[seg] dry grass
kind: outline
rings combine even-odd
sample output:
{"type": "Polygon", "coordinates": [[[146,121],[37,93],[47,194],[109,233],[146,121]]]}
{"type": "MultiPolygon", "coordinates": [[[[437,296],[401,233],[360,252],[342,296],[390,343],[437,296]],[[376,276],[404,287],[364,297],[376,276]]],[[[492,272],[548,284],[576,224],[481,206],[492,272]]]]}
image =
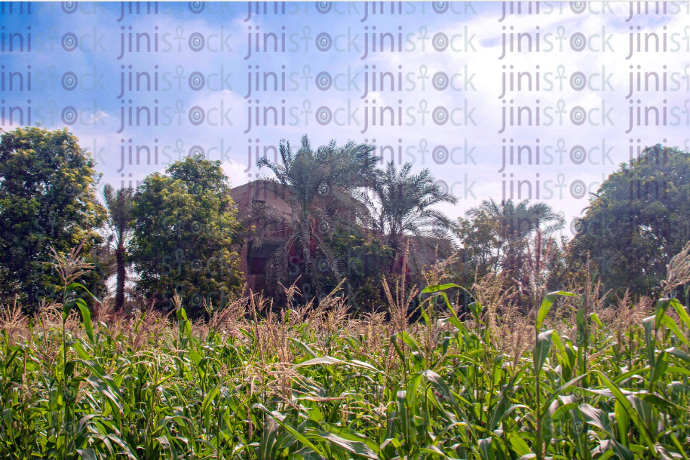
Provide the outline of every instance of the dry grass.
{"type": "Polygon", "coordinates": [[[690,283],[690,242],[688,242],[681,251],[680,253],[673,257],[667,267],[667,279],[662,284],[663,290],[663,294],[667,296],[671,294],[677,287],[690,283]]]}

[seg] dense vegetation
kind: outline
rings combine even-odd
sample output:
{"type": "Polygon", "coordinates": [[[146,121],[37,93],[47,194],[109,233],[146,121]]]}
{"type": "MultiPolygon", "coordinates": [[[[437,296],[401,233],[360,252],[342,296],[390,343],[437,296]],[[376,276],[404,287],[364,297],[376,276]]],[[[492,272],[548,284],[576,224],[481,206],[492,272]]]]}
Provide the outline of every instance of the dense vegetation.
{"type": "Polygon", "coordinates": [[[149,175],[134,193],[132,211],[132,236],[130,246],[130,259],[139,278],[136,284],[137,290],[143,294],[157,307],[172,308],[172,299],[176,293],[187,301],[190,313],[196,318],[202,311],[203,302],[213,303],[217,306],[225,305],[231,293],[242,285],[237,248],[241,241],[239,228],[227,178],[223,173],[219,162],[208,161],[200,157],[187,158],[169,165],[165,175],[156,173],[149,175]]]}
{"type": "MultiPolygon", "coordinates": [[[[386,302],[380,278],[397,279],[405,258],[407,278],[422,288],[426,283],[421,270],[435,252],[442,259],[455,253],[452,282],[466,286],[491,274],[502,273],[504,286],[520,293],[519,305],[526,309],[533,298],[529,285],[535,265],[548,266],[547,287],[556,291],[582,282],[581,267],[590,263],[611,300],[627,292],[658,298],[668,262],[690,239],[688,222],[690,187],[690,155],[675,148],[652,146],[608,177],[591,199],[582,219],[570,228],[576,235],[571,239],[557,233],[565,231],[565,219],[545,203],[486,200],[456,220],[436,210],[437,203],[456,203],[456,199],[436,183],[428,168],[412,175],[411,164],[383,166],[372,145],[349,143],[339,147],[333,142],[314,150],[305,135],[296,150],[288,143],[280,145],[281,163],[262,158],[257,164],[273,173],[269,178],[280,190],[288,209],[279,210],[257,200],[241,211],[231,199],[229,182],[218,161],[210,161],[199,155],[175,161],[162,173],[149,174],[136,189],[102,188],[103,206],[98,200],[100,181],[89,152],[79,147],[78,139],[66,130],[50,131],[38,128],[19,128],[1,135],[0,159],[0,303],[19,302],[25,309],[35,311],[58,292],[57,275],[49,266],[49,247],[63,254],[81,243],[95,267],[82,281],[99,297],[114,297],[116,310],[151,305],[170,311],[175,292],[185,301],[190,318],[207,317],[203,303],[224,307],[231,297],[246,290],[239,260],[243,244],[258,250],[273,231],[281,235],[267,250],[265,293],[283,306],[287,305],[281,288],[299,280],[301,304],[323,297],[342,281],[350,306],[356,310],[369,309],[386,302]],[[114,293],[108,292],[106,279],[116,276],[114,293]],[[134,288],[125,293],[128,279],[134,288]]],[[[686,301],[682,285],[673,295],[686,301]]],[[[468,296],[461,298],[467,312],[468,296]]]]}
{"type": "MultiPolygon", "coordinates": [[[[78,139],[67,131],[52,131],[36,128],[18,128],[0,135],[0,302],[11,302],[16,296],[26,308],[35,308],[46,298],[50,299],[59,289],[59,277],[44,264],[49,261],[50,247],[66,253],[82,242],[87,252],[96,247],[104,240],[98,231],[106,216],[105,210],[96,202],[95,189],[99,177],[90,154],[79,146],[78,139]]],[[[82,280],[92,286],[102,285],[104,274],[100,271],[91,271],[89,280],[82,280]]]]}
{"type": "Polygon", "coordinates": [[[690,159],[686,153],[656,145],[609,177],[591,200],[573,241],[556,237],[565,220],[544,203],[484,201],[456,223],[432,207],[455,199],[437,187],[428,169],[412,175],[410,167],[376,169],[373,147],[362,144],[329,145],[314,151],[305,136],[297,152],[282,144],[280,165],[261,159],[286,191],[287,215],[258,203],[239,213],[220,164],[197,156],[175,162],[162,173],[150,174],[137,189],[103,188],[104,207],[96,200],[98,180],[91,157],[69,132],[21,128],[1,136],[0,161],[0,458],[127,459],[473,459],[690,459],[690,317],[686,306],[690,276],[690,246],[686,226],[690,159]],[[257,246],[276,227],[288,235],[272,260],[272,295],[245,293],[238,261],[239,247],[249,239],[257,246]],[[452,231],[460,241],[452,256],[424,271],[411,261],[420,242],[448,241],[452,231]],[[125,295],[128,264],[133,269],[134,295],[125,295]],[[105,288],[105,279],[116,276],[114,297],[105,288]]]}
{"type": "Polygon", "coordinates": [[[662,289],[660,282],[666,278],[666,267],[672,257],[677,254],[690,238],[690,154],[674,149],[657,145],[646,149],[640,157],[627,164],[623,164],[619,170],[608,176],[586,210],[585,216],[577,223],[577,235],[573,241],[573,256],[582,259],[585,252],[591,253],[592,260],[596,262],[603,283],[621,295],[626,289],[638,294],[657,293],[662,289]]]}
{"type": "Polygon", "coordinates": [[[440,236],[448,239],[454,226],[451,219],[431,208],[434,204],[456,200],[436,186],[428,169],[411,176],[409,164],[398,173],[391,164],[385,174],[375,166],[378,160],[371,145],[350,143],[338,146],[333,142],[314,151],[305,135],[296,151],[287,143],[280,146],[281,164],[262,159],[257,163],[274,173],[270,180],[283,189],[283,197],[290,209],[289,216],[256,202],[241,212],[230,197],[229,180],[219,162],[196,155],[173,162],[163,173],[149,174],[136,189],[115,189],[107,183],[102,189],[103,205],[97,199],[100,176],[95,172],[91,154],[78,146],[78,139],[66,130],[49,131],[41,128],[20,128],[2,135],[0,178],[0,303],[19,301],[25,309],[34,311],[56,292],[56,274],[49,269],[49,246],[63,253],[82,243],[97,268],[83,282],[100,297],[108,297],[106,280],[115,274],[115,310],[130,309],[136,301],[170,311],[175,293],[187,302],[190,317],[204,316],[203,303],[225,306],[231,295],[245,291],[238,253],[247,240],[259,248],[266,234],[276,230],[287,235],[270,259],[267,291],[284,303],[280,287],[301,279],[300,303],[323,297],[344,280],[351,305],[384,298],[379,283],[382,274],[390,273],[402,260],[401,238],[406,237],[440,236]],[[126,294],[126,278],[133,282],[135,289],[126,294]]]}
{"type": "MultiPolygon", "coordinates": [[[[622,299],[616,308],[604,309],[599,286],[588,281],[577,294],[539,290],[536,307],[526,316],[510,308],[509,294],[490,283],[474,286],[470,317],[459,318],[448,301],[459,288],[451,284],[430,286],[421,292],[421,320],[410,324],[406,307],[417,291],[387,290],[387,309],[351,319],[342,298],[332,295],[318,304],[278,312],[262,297],[237,299],[205,323],[190,323],[178,296],[174,322],[155,309],[133,318],[105,313],[93,318],[79,294],[89,296],[79,284],[72,282],[88,268],[74,253],[67,257],[56,256],[56,268],[64,278],[64,301],[29,319],[17,308],[6,312],[1,322],[0,401],[2,405],[0,453],[4,458],[158,459],[163,458],[252,459],[340,459],[357,458],[518,459],[688,458],[690,447],[690,353],[690,316],[677,300],[622,299]]],[[[689,278],[687,269],[668,284],[689,278]]],[[[298,294],[293,287],[287,297],[298,294]]]]}

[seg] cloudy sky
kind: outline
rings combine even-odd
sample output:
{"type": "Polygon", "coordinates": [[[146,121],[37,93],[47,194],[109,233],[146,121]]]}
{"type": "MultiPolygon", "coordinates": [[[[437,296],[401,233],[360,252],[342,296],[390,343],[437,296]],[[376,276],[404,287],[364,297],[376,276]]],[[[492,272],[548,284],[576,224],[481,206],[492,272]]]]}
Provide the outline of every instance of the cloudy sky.
{"type": "Polygon", "coordinates": [[[320,2],[316,3],[78,3],[4,4],[0,16],[2,61],[0,127],[7,131],[21,124],[70,129],[93,154],[104,183],[132,185],[190,152],[203,152],[208,158],[221,161],[234,186],[268,172],[256,170],[257,151],[272,158],[281,138],[296,144],[306,133],[314,146],[351,141],[375,144],[387,162],[412,162],[414,172],[429,167],[439,184],[460,199],[457,205],[442,208],[454,218],[485,199],[528,199],[547,202],[570,221],[579,215],[603,179],[643,146],[662,143],[688,150],[690,142],[690,5],[684,2],[639,2],[549,2],[515,3],[320,2]]]}

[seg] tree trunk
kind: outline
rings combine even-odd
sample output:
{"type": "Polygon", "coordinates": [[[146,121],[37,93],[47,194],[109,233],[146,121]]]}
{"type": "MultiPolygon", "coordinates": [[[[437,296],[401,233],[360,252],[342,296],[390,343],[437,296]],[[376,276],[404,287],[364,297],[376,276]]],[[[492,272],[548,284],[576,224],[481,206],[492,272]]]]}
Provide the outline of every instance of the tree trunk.
{"type": "Polygon", "coordinates": [[[398,251],[400,245],[398,236],[395,232],[391,232],[390,239],[391,248],[393,249],[394,257],[393,262],[391,266],[390,273],[394,275],[399,260],[403,257],[398,251]]]}
{"type": "Polygon", "coordinates": [[[125,298],[124,290],[125,286],[126,273],[125,266],[125,250],[124,246],[119,246],[115,252],[117,268],[116,291],[115,310],[119,312],[123,310],[125,298]]]}

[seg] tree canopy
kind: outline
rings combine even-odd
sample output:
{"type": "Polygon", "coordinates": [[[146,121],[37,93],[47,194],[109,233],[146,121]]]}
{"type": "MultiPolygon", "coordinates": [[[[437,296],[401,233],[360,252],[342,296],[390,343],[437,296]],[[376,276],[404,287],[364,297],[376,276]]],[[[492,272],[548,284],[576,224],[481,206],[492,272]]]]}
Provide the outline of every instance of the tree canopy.
{"type": "Polygon", "coordinates": [[[606,288],[621,294],[627,289],[636,294],[658,293],[661,288],[661,281],[666,278],[667,265],[673,256],[679,253],[690,237],[690,155],[678,149],[657,145],[645,149],[638,158],[627,164],[623,164],[605,180],[585,210],[585,215],[577,224],[578,232],[573,242],[573,257],[582,262],[589,256],[597,268],[600,277],[606,288]]]}
{"type": "Polygon", "coordinates": [[[406,163],[398,171],[393,162],[388,162],[386,169],[376,171],[373,189],[376,203],[375,214],[373,220],[374,229],[386,236],[391,247],[397,251],[401,249],[400,244],[404,235],[435,237],[446,237],[447,231],[455,229],[454,222],[443,213],[432,206],[442,203],[456,204],[457,199],[435,185],[435,180],[431,173],[428,169],[424,169],[418,174],[410,174],[412,163],[406,163]]]}
{"type": "MultiPolygon", "coordinates": [[[[10,302],[15,296],[30,309],[38,306],[42,298],[50,298],[61,286],[59,279],[46,263],[50,261],[50,246],[58,252],[67,253],[83,242],[83,252],[91,262],[90,251],[103,240],[97,231],[106,217],[105,209],[96,201],[96,185],[100,177],[96,172],[91,154],[79,146],[77,137],[65,129],[52,131],[35,127],[17,129],[2,134],[0,142],[0,291],[1,301],[10,302]]],[[[82,281],[99,294],[104,287],[98,271],[93,271],[82,281]]]]}
{"type": "Polygon", "coordinates": [[[290,271],[297,272],[298,276],[304,276],[302,290],[313,295],[325,295],[324,275],[329,274],[341,279],[344,275],[337,261],[338,255],[326,240],[336,232],[355,233],[368,218],[364,188],[373,177],[376,161],[374,147],[366,144],[349,143],[338,147],[334,141],[316,150],[312,148],[308,138],[304,136],[298,149],[294,152],[289,143],[280,143],[281,165],[262,157],[257,163],[259,167],[268,167],[275,175],[273,180],[286,190],[285,198],[290,207],[290,217],[260,206],[255,207],[254,216],[260,223],[261,227],[256,235],[255,244],[262,244],[262,229],[286,228],[288,234],[286,239],[275,252],[270,268],[274,282],[288,283],[290,271]]]}
{"type": "MultiPolygon", "coordinates": [[[[175,293],[182,297],[192,315],[202,315],[204,305],[220,306],[243,287],[239,250],[248,234],[251,247],[260,248],[266,238],[272,239],[267,249],[257,251],[257,260],[268,261],[268,294],[277,294],[277,283],[287,285],[302,276],[303,300],[326,294],[345,278],[347,294],[357,301],[376,297],[382,272],[399,268],[399,258],[410,237],[436,244],[452,231],[462,244],[457,257],[449,267],[458,283],[468,284],[491,273],[504,273],[504,278],[528,298],[538,283],[554,288],[583,267],[593,267],[607,291],[659,296],[671,260],[690,239],[690,153],[655,144],[610,175],[591,198],[572,242],[553,234],[564,227],[564,218],[544,203],[485,200],[454,222],[434,207],[442,203],[456,204],[456,198],[436,187],[434,178],[427,169],[411,175],[411,165],[378,167],[373,145],[350,143],[340,146],[333,142],[314,150],[305,135],[296,151],[287,143],[279,145],[281,163],[260,158],[257,166],[269,169],[288,206],[272,207],[259,199],[253,200],[242,223],[230,194],[229,182],[218,161],[210,161],[201,156],[187,157],[170,165],[163,173],[151,173],[137,189],[116,190],[107,184],[103,190],[104,208],[96,199],[97,174],[90,154],[78,146],[78,139],[66,130],[49,131],[41,128],[20,128],[1,134],[0,149],[0,302],[11,302],[15,297],[30,310],[59,290],[61,281],[50,265],[51,247],[63,254],[80,245],[87,262],[102,262],[98,248],[114,246],[117,271],[116,310],[124,305],[125,263],[133,263],[137,290],[158,307],[170,306],[175,293]]],[[[107,272],[96,270],[80,280],[98,294],[104,294],[107,272]]],[[[106,264],[114,260],[107,250],[106,264]]]]}
{"type": "Polygon", "coordinates": [[[165,174],[156,173],[149,175],[137,189],[133,198],[133,232],[130,250],[131,258],[139,278],[135,285],[158,307],[171,307],[173,297],[177,294],[182,298],[189,313],[195,316],[202,314],[204,304],[218,307],[225,304],[234,291],[238,291],[242,285],[237,248],[241,245],[240,226],[236,219],[237,212],[230,195],[229,183],[220,166],[220,161],[208,161],[202,156],[198,155],[175,162],[166,169],[165,174]]]}
{"type": "Polygon", "coordinates": [[[480,277],[488,273],[505,270],[514,272],[512,276],[516,276],[524,265],[529,237],[538,231],[547,237],[564,227],[564,218],[545,203],[531,203],[527,200],[516,203],[510,200],[500,202],[490,199],[482,202],[479,206],[469,209],[466,213],[466,218],[459,218],[457,235],[463,243],[464,255],[473,273],[480,277]]]}

